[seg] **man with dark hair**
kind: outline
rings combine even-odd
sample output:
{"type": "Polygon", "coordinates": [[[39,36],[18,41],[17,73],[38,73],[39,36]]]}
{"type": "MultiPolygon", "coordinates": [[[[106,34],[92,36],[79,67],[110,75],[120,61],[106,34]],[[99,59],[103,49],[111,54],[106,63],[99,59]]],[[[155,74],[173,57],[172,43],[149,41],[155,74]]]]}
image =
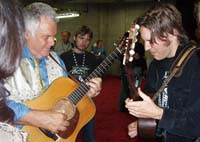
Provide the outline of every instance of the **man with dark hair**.
{"type": "MultiPolygon", "coordinates": [[[[168,78],[171,73],[171,67],[182,53],[182,51],[188,50],[194,46],[188,39],[183,28],[181,16],[180,12],[172,4],[159,4],[161,5],[156,5],[149,9],[137,22],[140,26],[141,37],[144,40],[145,50],[150,52],[154,59],[150,65],[147,77],[147,85],[143,93],[139,88],[138,92],[143,101],[135,101],[131,99],[126,99],[126,106],[130,114],[140,118],[150,118],[158,120],[157,129],[158,135],[163,137],[164,142],[194,142],[200,135],[200,130],[199,132],[200,125],[199,121],[200,117],[200,100],[199,93],[200,83],[199,85],[200,77],[200,51],[196,49],[180,72],[181,74],[174,76],[168,84],[166,84],[162,90],[158,92],[157,104],[148,96],[144,93],[154,93],[158,91],[166,78],[168,78]]],[[[128,133],[130,137],[134,137],[138,135],[137,129],[138,123],[134,122],[128,125],[128,133]]],[[[131,31],[134,32],[134,27],[131,27],[131,31]]]]}
{"type": "MultiPolygon", "coordinates": [[[[87,26],[82,26],[75,32],[74,39],[74,45],[75,45],[73,49],[69,51],[62,54],[61,53],[61,58],[62,58],[66,66],[68,71],[78,80],[81,82],[84,81],[89,74],[99,65],[101,60],[98,60],[93,54],[88,51],[87,50],[91,41],[93,37],[93,33],[89,27],[87,26]]],[[[82,132],[83,138],[83,142],[94,142],[94,117],[90,122],[83,127],[82,132]]]]}

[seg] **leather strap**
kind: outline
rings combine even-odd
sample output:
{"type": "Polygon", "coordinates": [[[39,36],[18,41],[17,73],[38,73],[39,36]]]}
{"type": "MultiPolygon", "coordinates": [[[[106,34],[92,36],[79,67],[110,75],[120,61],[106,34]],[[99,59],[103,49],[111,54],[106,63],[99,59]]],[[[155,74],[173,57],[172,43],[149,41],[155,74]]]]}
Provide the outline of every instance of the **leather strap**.
{"type": "Polygon", "coordinates": [[[191,56],[198,48],[194,45],[192,47],[188,48],[187,49],[182,51],[177,58],[173,63],[171,67],[170,74],[163,82],[161,87],[159,89],[154,95],[152,98],[152,99],[154,102],[165,88],[167,85],[175,75],[176,77],[180,76],[185,65],[191,56]]]}

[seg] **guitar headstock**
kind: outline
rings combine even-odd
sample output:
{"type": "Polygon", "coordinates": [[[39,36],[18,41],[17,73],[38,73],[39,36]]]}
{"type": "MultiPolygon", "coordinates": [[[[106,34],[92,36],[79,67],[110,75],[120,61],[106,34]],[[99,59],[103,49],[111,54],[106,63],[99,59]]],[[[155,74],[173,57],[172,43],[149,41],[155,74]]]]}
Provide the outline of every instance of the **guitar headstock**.
{"type": "Polygon", "coordinates": [[[131,62],[133,61],[133,57],[135,53],[134,48],[135,50],[135,44],[137,41],[137,36],[139,33],[140,26],[137,24],[136,24],[132,26],[130,32],[129,30],[128,44],[124,53],[124,57],[123,64],[124,66],[126,63],[127,62],[131,62]]]}
{"type": "Polygon", "coordinates": [[[114,46],[118,47],[118,49],[123,50],[126,48],[127,48],[128,42],[129,32],[125,32],[123,36],[118,39],[114,44],[114,46]]]}

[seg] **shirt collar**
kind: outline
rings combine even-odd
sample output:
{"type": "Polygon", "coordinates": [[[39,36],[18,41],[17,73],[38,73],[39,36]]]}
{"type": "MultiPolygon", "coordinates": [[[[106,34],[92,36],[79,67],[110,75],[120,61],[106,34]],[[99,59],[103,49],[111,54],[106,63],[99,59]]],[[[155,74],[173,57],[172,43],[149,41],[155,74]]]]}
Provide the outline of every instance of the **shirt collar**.
{"type": "Polygon", "coordinates": [[[22,53],[22,58],[33,58],[33,56],[30,51],[27,47],[24,47],[22,53]]]}
{"type": "MultiPolygon", "coordinates": [[[[24,47],[22,53],[22,58],[26,58],[33,59],[35,58],[27,47],[24,47]]],[[[48,56],[47,56],[40,58],[40,61],[43,60],[47,59],[48,56]]]]}

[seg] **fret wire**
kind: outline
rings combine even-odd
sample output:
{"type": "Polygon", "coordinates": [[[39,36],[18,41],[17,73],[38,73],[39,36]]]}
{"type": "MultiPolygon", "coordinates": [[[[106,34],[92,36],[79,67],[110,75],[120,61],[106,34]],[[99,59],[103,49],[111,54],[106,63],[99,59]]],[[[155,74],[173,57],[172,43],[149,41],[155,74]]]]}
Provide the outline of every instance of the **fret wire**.
{"type": "Polygon", "coordinates": [[[114,55],[117,57],[119,57],[119,53],[118,55],[117,52],[114,52],[113,56],[114,55]]]}
{"type": "Polygon", "coordinates": [[[85,90],[83,90],[85,94],[86,93],[89,91],[89,86],[88,86],[84,83],[83,85],[82,83],[82,88],[80,88],[85,90]]]}
{"type": "Polygon", "coordinates": [[[74,99],[75,93],[72,93],[72,94],[68,96],[68,100],[69,98],[71,100],[73,104],[77,104],[75,103],[76,101],[75,97],[74,99]]]}
{"type": "Polygon", "coordinates": [[[80,89],[79,90],[80,87],[76,89],[70,96],[71,99],[70,100],[76,105],[79,100],[81,99],[80,96],[81,92],[79,91],[80,89]]]}
{"type": "MultiPolygon", "coordinates": [[[[121,49],[120,51],[117,47],[100,65],[85,79],[85,81],[89,81],[91,78],[96,77],[99,75],[102,76],[105,71],[107,71],[108,67],[113,63],[116,58],[118,58],[121,53],[121,49]]],[[[81,85],[70,95],[67,97],[76,105],[81,98],[88,92],[89,88],[90,87],[85,84],[86,83],[81,83],[81,85]]]]}
{"type": "Polygon", "coordinates": [[[86,92],[90,89],[88,89],[89,87],[83,82],[82,84],[81,82],[80,88],[79,86],[78,90],[80,94],[79,97],[81,95],[82,96],[86,93],[88,93],[86,92]]]}
{"type": "Polygon", "coordinates": [[[95,76],[98,77],[96,76],[101,76],[102,75],[101,72],[98,71],[98,69],[94,71],[91,75],[95,77],[95,76]]]}
{"type": "Polygon", "coordinates": [[[101,69],[107,70],[106,66],[103,66],[106,64],[101,64],[99,65],[103,68],[101,69]]]}
{"type": "Polygon", "coordinates": [[[118,48],[116,48],[115,51],[118,51],[119,54],[122,54],[122,51],[118,48]]]}
{"type": "MultiPolygon", "coordinates": [[[[118,53],[120,52],[117,50],[114,52],[113,50],[113,53],[108,56],[94,71],[88,76],[87,80],[88,80],[93,77],[96,77],[98,75],[102,76],[105,71],[107,71],[108,68],[107,67],[111,66],[109,65],[113,63],[115,59],[119,57],[119,55],[115,52],[119,52],[118,53]],[[109,60],[109,64],[107,63],[109,60]],[[116,57],[113,57],[114,56],[116,57]]],[[[121,54],[121,51],[120,53],[121,54]]]]}
{"type": "Polygon", "coordinates": [[[76,93],[75,92],[73,99],[74,97],[75,105],[78,101],[79,99],[80,101],[79,96],[80,92],[78,91],[79,89],[78,87],[75,91],[76,93]]]}
{"type": "Polygon", "coordinates": [[[95,71],[91,74],[91,76],[96,77],[100,77],[102,75],[100,74],[98,75],[99,72],[95,71]],[[97,73],[97,74],[96,75],[96,73],[97,73]]]}
{"type": "Polygon", "coordinates": [[[113,63],[116,58],[112,56],[115,54],[113,54],[110,56],[109,57],[107,60],[112,63],[113,63]]]}
{"type": "Polygon", "coordinates": [[[105,72],[99,67],[98,66],[98,70],[99,70],[103,73],[105,72]]]}
{"type": "Polygon", "coordinates": [[[70,96],[72,102],[76,105],[80,99],[77,98],[79,98],[79,94],[80,92],[78,90],[79,88],[74,91],[76,92],[73,92],[70,96]]]}
{"type": "Polygon", "coordinates": [[[113,62],[114,61],[110,61],[108,57],[107,60],[111,65],[113,62]]]}
{"type": "Polygon", "coordinates": [[[83,86],[81,86],[76,90],[78,91],[77,98],[81,98],[83,96],[81,95],[85,93],[83,91],[82,93],[81,87],[83,86]]]}
{"type": "Polygon", "coordinates": [[[101,77],[103,74],[97,70],[93,71],[90,75],[91,76],[88,76],[90,79],[96,77],[101,77]]]}
{"type": "Polygon", "coordinates": [[[109,55],[109,59],[108,57],[109,61],[111,61],[115,60],[115,59],[112,55],[114,55],[114,53],[110,56],[109,55]]]}
{"type": "Polygon", "coordinates": [[[99,67],[98,69],[94,71],[94,74],[97,76],[102,76],[104,72],[105,71],[102,71],[99,67]]]}
{"type": "MultiPolygon", "coordinates": [[[[85,81],[86,81],[86,82],[95,77],[100,77],[94,72],[97,72],[97,70],[94,70],[87,78],[85,81]]],[[[101,75],[100,74],[100,76],[101,76],[101,75]]]]}
{"type": "Polygon", "coordinates": [[[107,65],[108,66],[110,65],[106,62],[104,62],[104,66],[105,65],[104,67],[106,67],[105,69],[107,70],[107,65]]]}

